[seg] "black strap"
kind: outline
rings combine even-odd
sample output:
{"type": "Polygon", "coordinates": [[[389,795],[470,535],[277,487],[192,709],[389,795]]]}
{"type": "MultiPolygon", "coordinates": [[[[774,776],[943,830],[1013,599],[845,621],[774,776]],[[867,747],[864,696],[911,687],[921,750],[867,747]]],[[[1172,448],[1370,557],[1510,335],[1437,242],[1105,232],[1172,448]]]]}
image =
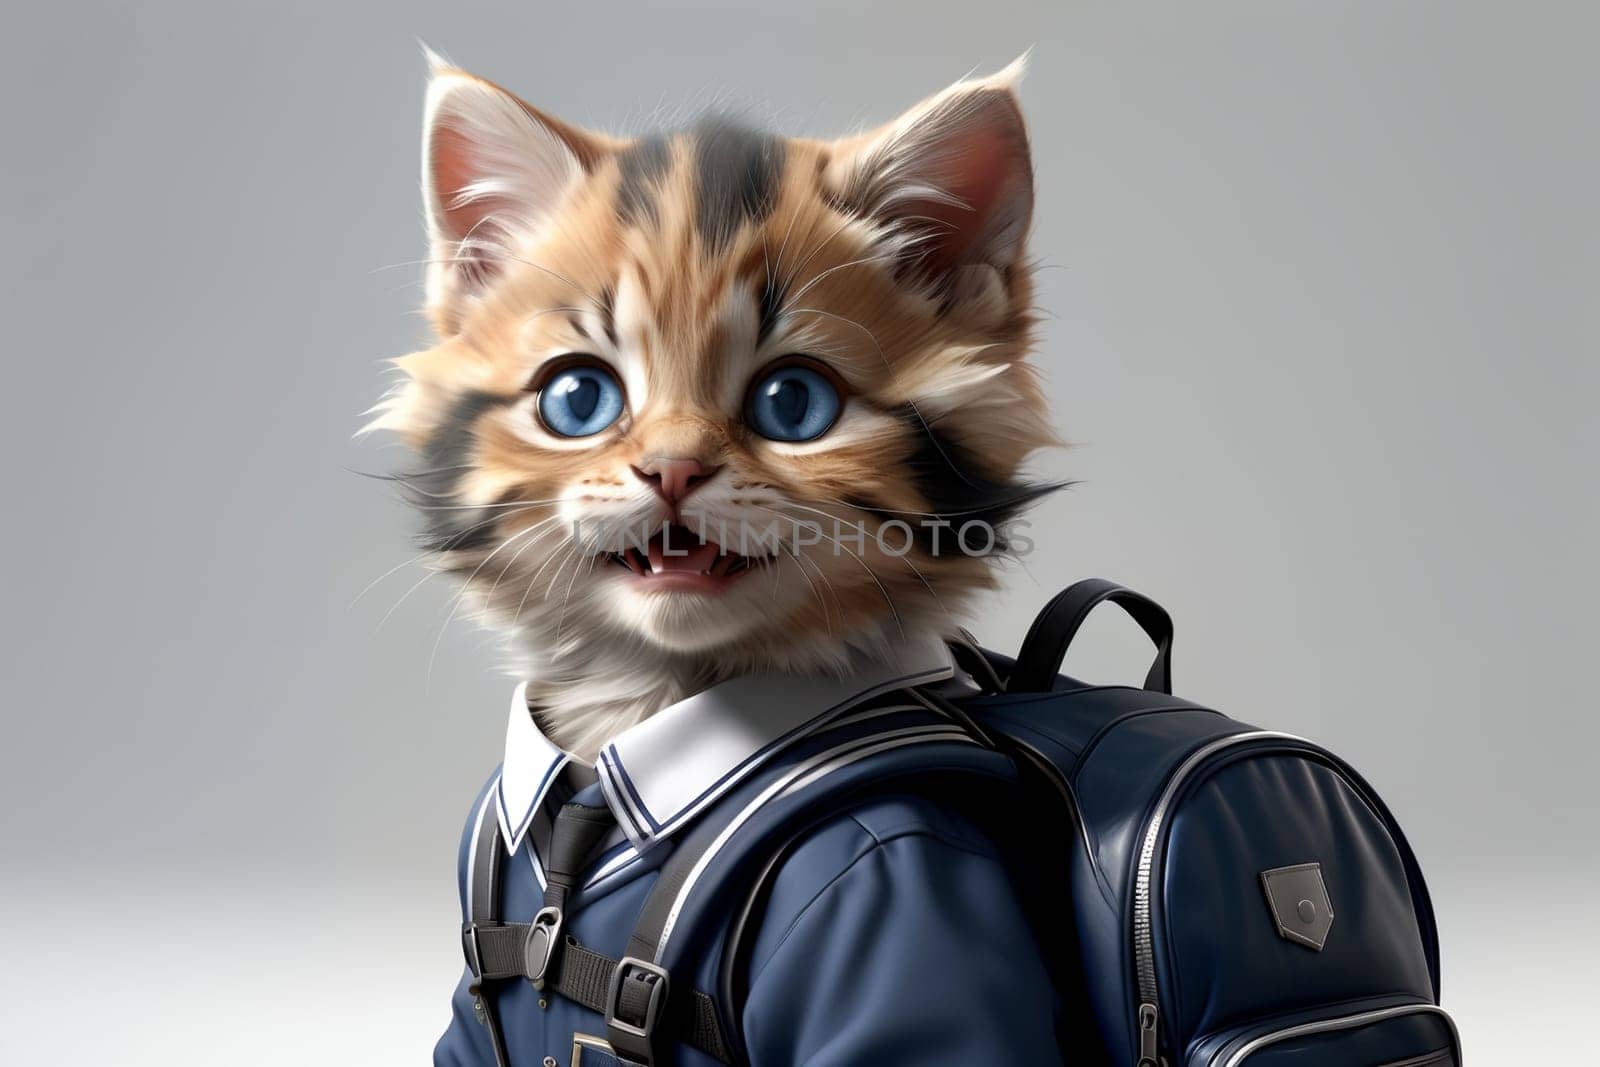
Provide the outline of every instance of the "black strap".
{"type": "MultiPolygon", "coordinates": [[[[665,862],[640,914],[628,944],[628,955],[647,960],[655,959],[674,904],[690,874],[708,852],[720,844],[727,823],[719,818],[701,818],[680,835],[672,853],[665,862]]],[[[862,709],[894,701],[913,700],[925,707],[931,707],[919,689],[898,689],[884,694],[872,703],[861,705],[862,709]]],[[[942,709],[932,708],[938,714],[946,714],[942,709]]],[[[727,813],[730,818],[737,813],[729,809],[727,813]]]]}
{"type": "Polygon", "coordinates": [[[998,747],[994,739],[956,703],[938,691],[930,688],[910,688],[905,691],[910,697],[931,711],[955,722],[962,727],[967,734],[984,747],[994,749],[998,747]]]}
{"type": "Polygon", "coordinates": [[[559,811],[553,823],[548,847],[542,857],[546,883],[544,903],[547,908],[563,908],[581,873],[586,870],[609,833],[618,825],[615,818],[608,807],[591,807],[577,803],[566,803],[559,811]]]}
{"type": "MultiPolygon", "coordinates": [[[[672,911],[689,876],[708,853],[724,844],[726,818],[701,818],[682,831],[670,857],[665,861],[640,913],[627,947],[628,957],[641,961],[656,960],[672,911]]],[[[744,856],[744,862],[752,866],[765,860],[770,862],[758,878],[764,883],[776,868],[777,852],[803,835],[803,830],[827,816],[832,809],[811,804],[796,814],[792,822],[777,830],[771,853],[758,847],[744,856]]],[[[882,701],[910,699],[941,716],[955,718],[986,747],[993,747],[992,742],[972,720],[941,695],[931,695],[920,689],[910,688],[883,694],[882,701]]],[[[744,940],[749,914],[740,918],[729,937],[744,940]]],[[[743,1059],[742,1050],[737,1053],[724,1043],[725,1055],[718,1055],[723,1063],[743,1059]]],[[[724,944],[724,959],[740,948],[724,944]]],[[[722,1016],[730,1026],[737,1026],[737,1015],[722,1016]]],[[[715,1013],[717,1004],[708,996],[704,1002],[715,1013]]],[[[726,970],[720,988],[729,991],[726,970]]],[[[715,1027],[719,1018],[714,1013],[710,1022],[715,1027]]],[[[737,813],[728,808],[726,815],[731,818],[737,813]]],[[[730,992],[728,1006],[735,1003],[730,992]]],[[[618,1038],[612,1033],[612,1042],[615,1046],[618,1038]]]]}
{"type": "MultiPolygon", "coordinates": [[[[560,956],[559,970],[547,981],[545,989],[604,1016],[611,1009],[610,989],[620,961],[591,950],[567,935],[560,956]]],[[[479,981],[493,981],[527,977],[526,948],[532,923],[488,923],[467,931],[466,940],[471,940],[475,932],[482,967],[479,981]]],[[[669,1016],[670,1035],[726,1064],[731,1061],[712,996],[694,989],[684,1010],[669,1016]]],[[[624,1022],[642,1023],[647,1005],[639,995],[645,991],[634,982],[623,982],[618,989],[622,1000],[618,1014],[624,1022]]]]}
{"type": "Polygon", "coordinates": [[[1171,654],[1173,627],[1170,616],[1159,604],[1140,594],[1104,579],[1087,579],[1075,583],[1052,599],[1038,615],[1025,637],[1007,686],[1007,692],[1048,692],[1054,683],[1069,645],[1092,609],[1104,600],[1124,608],[1157,646],[1157,654],[1144,682],[1145,690],[1171,694],[1171,654]]]}
{"type": "Polygon", "coordinates": [[[743,1017],[744,999],[751,984],[752,959],[760,918],[765,914],[777,873],[806,838],[804,834],[795,834],[774,848],[755,877],[741,907],[730,925],[724,941],[719,988],[722,1003],[733,1018],[743,1017]]]}
{"type": "Polygon", "coordinates": [[[683,1042],[726,1064],[732,1061],[713,998],[697,990],[669,1002],[669,976],[649,962],[652,957],[613,959],[587,948],[563,933],[565,904],[577,879],[615,822],[609,810],[568,803],[556,817],[544,863],[546,878],[545,906],[532,923],[499,922],[498,869],[504,846],[493,812],[486,812],[476,843],[469,919],[463,928],[463,949],[475,979],[472,990],[494,1047],[497,1067],[508,1067],[502,1031],[483,983],[522,978],[604,1016],[614,1050],[628,1063],[659,1064],[663,1037],[683,1042]]]}
{"type": "MultiPolygon", "coordinates": [[[[500,864],[502,849],[499,823],[487,800],[480,812],[480,823],[473,846],[473,866],[470,874],[467,929],[498,918],[500,906],[500,864]]],[[[474,997],[475,1012],[480,1022],[487,1028],[493,1053],[497,1067],[511,1067],[494,1003],[483,985],[481,954],[475,940],[464,939],[467,965],[474,975],[474,981],[468,990],[474,997]]]]}
{"type": "Polygon", "coordinates": [[[1006,685],[988,656],[968,630],[960,629],[957,636],[948,640],[948,646],[957,665],[971,677],[985,693],[998,693],[1004,691],[1006,685]]]}

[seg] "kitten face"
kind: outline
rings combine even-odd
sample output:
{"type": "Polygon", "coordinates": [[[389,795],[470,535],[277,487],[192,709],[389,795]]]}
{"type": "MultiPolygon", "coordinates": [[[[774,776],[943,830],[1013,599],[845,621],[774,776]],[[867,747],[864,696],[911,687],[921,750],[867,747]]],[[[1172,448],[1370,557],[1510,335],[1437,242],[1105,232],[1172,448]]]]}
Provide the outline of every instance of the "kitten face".
{"type": "Polygon", "coordinates": [[[626,142],[571,128],[470,74],[437,67],[430,92],[423,172],[433,247],[427,303],[440,343],[397,361],[407,377],[374,424],[404,433],[421,460],[406,480],[427,524],[427,546],[523,649],[547,664],[601,643],[682,664],[712,657],[729,668],[815,666],[917,626],[951,631],[967,597],[992,582],[991,536],[1041,489],[1017,480],[1021,462],[1050,437],[1032,370],[1021,362],[1031,339],[1030,281],[1021,257],[1033,199],[1026,138],[1012,86],[1016,71],[950,88],[884,129],[841,142],[784,139],[711,118],[681,131],[626,142]]]}

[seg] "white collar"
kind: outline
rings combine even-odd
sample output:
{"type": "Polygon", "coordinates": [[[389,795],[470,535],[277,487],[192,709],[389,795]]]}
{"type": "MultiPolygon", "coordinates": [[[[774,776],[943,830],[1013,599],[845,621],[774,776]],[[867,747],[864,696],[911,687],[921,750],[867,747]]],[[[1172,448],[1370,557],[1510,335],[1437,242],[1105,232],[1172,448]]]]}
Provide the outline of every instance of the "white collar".
{"type": "MultiPolygon", "coordinates": [[[[668,706],[604,744],[596,768],[605,798],[631,842],[639,848],[668,835],[744,779],[786,745],[855,706],[894,689],[948,679],[953,673],[949,651],[938,637],[930,634],[904,640],[887,659],[875,660],[857,654],[843,676],[758,673],[737,676],[668,706]]],[[[514,852],[563,766],[574,758],[545,737],[528,711],[524,685],[517,688],[511,704],[496,806],[507,848],[514,852]]]]}

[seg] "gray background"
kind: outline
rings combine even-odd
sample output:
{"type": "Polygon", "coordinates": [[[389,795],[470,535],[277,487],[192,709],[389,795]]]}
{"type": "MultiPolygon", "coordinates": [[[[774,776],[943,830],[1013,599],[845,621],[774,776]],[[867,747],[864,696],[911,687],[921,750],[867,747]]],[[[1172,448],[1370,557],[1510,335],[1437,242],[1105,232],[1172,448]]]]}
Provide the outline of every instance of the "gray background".
{"type": "MultiPolygon", "coordinates": [[[[668,10],[597,4],[8,4],[1,19],[5,318],[4,739],[0,744],[0,1057],[6,1064],[423,1062],[459,967],[451,861],[466,804],[496,759],[509,687],[482,632],[454,624],[427,665],[451,592],[429,581],[380,622],[422,572],[404,567],[351,606],[364,585],[408,558],[409,518],[379,484],[346,471],[392,469],[396,447],[350,437],[381,385],[380,360],[421,346],[417,143],[424,70],[417,37],[566,118],[634,130],[663,103],[750,102],[788,131],[833,132],[886,117],[975,67],[988,71],[1036,45],[1024,93],[1036,144],[1043,352],[1059,423],[1080,446],[1040,466],[1085,482],[1036,514],[1048,536],[977,626],[992,644],[1011,646],[1044,596],[1076,576],[1107,573],[1160,597],[1178,616],[1180,689],[1257,722],[1318,737],[1352,758],[1394,803],[1430,875],[1444,934],[1446,991],[1478,1064],[1552,1060],[1586,1025],[1593,996],[1594,752],[1595,558],[1597,175],[1594,5],[1287,2],[1179,4],[687,4],[668,10]]],[[[1073,665],[1105,679],[1142,669],[1132,629],[1107,618],[1073,665]]]]}

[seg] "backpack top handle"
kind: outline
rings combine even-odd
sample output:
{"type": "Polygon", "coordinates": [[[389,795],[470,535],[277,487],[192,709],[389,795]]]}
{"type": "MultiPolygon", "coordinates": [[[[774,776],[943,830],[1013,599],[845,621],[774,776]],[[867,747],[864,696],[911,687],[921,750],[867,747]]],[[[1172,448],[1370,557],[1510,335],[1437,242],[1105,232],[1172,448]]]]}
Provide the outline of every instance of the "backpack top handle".
{"type": "Polygon", "coordinates": [[[1171,656],[1173,624],[1167,611],[1151,599],[1108,580],[1095,578],[1078,581],[1054,597],[1037,616],[1025,637],[1007,686],[1007,692],[1050,692],[1070,643],[1094,607],[1106,600],[1123,608],[1140,626],[1157,647],[1157,654],[1144,682],[1143,689],[1168,694],[1172,693],[1171,656]]]}

